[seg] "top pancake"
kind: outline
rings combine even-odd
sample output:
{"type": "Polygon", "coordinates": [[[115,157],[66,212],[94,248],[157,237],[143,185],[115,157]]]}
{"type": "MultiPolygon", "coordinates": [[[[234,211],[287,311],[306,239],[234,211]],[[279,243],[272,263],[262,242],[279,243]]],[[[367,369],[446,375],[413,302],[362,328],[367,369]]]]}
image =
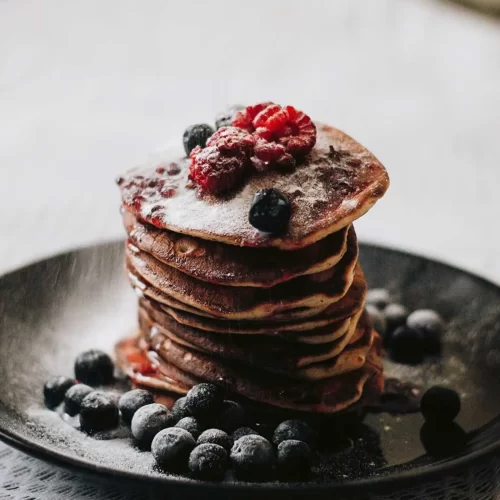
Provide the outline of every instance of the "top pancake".
{"type": "Polygon", "coordinates": [[[316,124],[318,133],[315,147],[302,163],[291,173],[272,169],[264,174],[251,176],[240,190],[223,197],[215,197],[187,187],[189,159],[174,155],[162,155],[145,166],[131,170],[119,179],[123,206],[140,220],[147,222],[159,228],[234,245],[254,247],[277,247],[284,250],[291,250],[304,247],[322,239],[346,226],[364,214],[385,192],[389,185],[389,178],[383,166],[369,151],[341,131],[324,124],[316,124]],[[292,212],[288,228],[285,233],[275,236],[256,230],[248,221],[249,208],[256,190],[271,187],[279,190],[289,198],[292,212]],[[180,172],[170,176],[168,167],[172,162],[180,166],[180,172]]]}

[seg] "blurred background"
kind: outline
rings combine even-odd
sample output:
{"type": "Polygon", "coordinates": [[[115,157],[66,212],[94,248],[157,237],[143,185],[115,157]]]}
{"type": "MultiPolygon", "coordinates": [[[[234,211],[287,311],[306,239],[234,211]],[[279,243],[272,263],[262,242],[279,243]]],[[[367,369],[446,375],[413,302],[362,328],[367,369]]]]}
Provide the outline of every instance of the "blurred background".
{"type": "MultiPolygon", "coordinates": [[[[122,237],[118,191],[113,180],[120,172],[142,161],[153,150],[180,140],[185,126],[198,122],[212,122],[215,114],[230,104],[269,100],[294,105],[314,118],[341,128],[374,152],[388,169],[393,183],[386,197],[357,226],[361,239],[410,250],[457,264],[500,282],[500,238],[498,227],[500,205],[500,19],[457,3],[434,0],[335,0],[242,1],[94,0],[80,1],[0,0],[0,272],[69,248],[122,237]]],[[[470,0],[491,12],[499,9],[499,0],[470,0]]]]}

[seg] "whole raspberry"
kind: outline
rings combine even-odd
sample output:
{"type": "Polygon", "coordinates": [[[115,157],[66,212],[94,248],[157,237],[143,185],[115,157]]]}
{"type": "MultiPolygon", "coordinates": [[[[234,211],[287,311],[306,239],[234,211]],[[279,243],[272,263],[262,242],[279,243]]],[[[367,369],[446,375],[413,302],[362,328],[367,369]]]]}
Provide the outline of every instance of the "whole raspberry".
{"type": "MultiPolygon", "coordinates": [[[[287,153],[285,148],[283,145],[273,142],[268,142],[260,138],[256,142],[254,149],[254,156],[261,161],[263,165],[267,166],[271,164],[275,164],[287,168],[293,168],[295,165],[295,160],[291,154],[287,153]]],[[[258,170],[262,170],[262,168],[258,168],[258,170]]]]}
{"type": "Polygon", "coordinates": [[[258,114],[269,106],[275,104],[269,101],[269,102],[260,103],[255,105],[249,106],[242,110],[237,112],[234,117],[232,121],[232,125],[246,130],[250,132],[254,132],[253,121],[258,114]]]}

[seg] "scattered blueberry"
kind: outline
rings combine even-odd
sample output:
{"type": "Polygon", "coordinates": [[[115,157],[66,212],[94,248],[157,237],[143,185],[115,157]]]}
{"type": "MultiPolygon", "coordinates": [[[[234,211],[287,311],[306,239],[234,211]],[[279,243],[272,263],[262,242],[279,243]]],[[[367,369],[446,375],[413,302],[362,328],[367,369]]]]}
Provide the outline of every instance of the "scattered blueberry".
{"type": "Polygon", "coordinates": [[[365,308],[366,311],[370,317],[373,323],[375,329],[380,335],[384,336],[386,331],[386,325],[387,327],[386,319],[383,312],[378,309],[378,308],[371,304],[367,304],[365,308]]]}
{"type": "Polygon", "coordinates": [[[296,440],[285,440],[278,445],[277,452],[277,462],[279,475],[283,478],[298,480],[305,479],[309,476],[311,469],[311,451],[309,446],[304,442],[296,440]]]}
{"type": "Polygon", "coordinates": [[[183,142],[185,151],[187,156],[189,156],[192,150],[197,146],[204,148],[209,137],[215,133],[214,129],[210,125],[206,124],[196,124],[188,127],[185,131],[183,135],[183,142]]]}
{"type": "Polygon", "coordinates": [[[366,303],[372,305],[381,310],[383,310],[390,302],[390,295],[387,289],[380,288],[376,288],[372,289],[369,289],[367,293],[366,299],[366,303]]]}
{"type": "Polygon", "coordinates": [[[156,403],[152,403],[139,408],[135,413],[131,421],[131,430],[132,434],[141,449],[149,449],[152,441],[156,434],[162,430],[173,425],[171,419],[171,414],[167,407],[161,404],[156,403]]]}
{"type": "Polygon", "coordinates": [[[440,423],[451,422],[456,418],[460,411],[461,403],[459,395],[452,389],[440,386],[434,386],[425,392],[421,400],[420,407],[422,415],[427,422],[440,423]]]}
{"type": "Polygon", "coordinates": [[[64,411],[68,414],[72,416],[76,415],[80,410],[81,404],[84,398],[90,393],[95,392],[93,388],[87,385],[83,384],[76,384],[69,389],[66,393],[64,399],[64,411]]]}
{"type": "Polygon", "coordinates": [[[192,387],[186,396],[186,400],[185,403],[186,407],[191,413],[194,416],[201,419],[207,419],[219,413],[222,407],[224,398],[224,392],[222,388],[213,384],[207,383],[202,383],[192,387]]]}
{"type": "Polygon", "coordinates": [[[233,444],[233,439],[225,432],[219,429],[209,429],[205,431],[198,437],[197,442],[200,446],[200,444],[210,443],[219,445],[229,451],[233,444]]]}
{"type": "Polygon", "coordinates": [[[154,403],[154,397],[149,391],[142,389],[134,389],[123,394],[119,399],[118,405],[122,415],[123,420],[127,423],[131,422],[132,418],[138,409],[146,405],[154,403]]]}
{"type": "Polygon", "coordinates": [[[49,378],[45,384],[43,391],[45,404],[49,409],[53,409],[59,405],[63,400],[66,393],[69,388],[75,385],[76,381],[70,378],[62,376],[54,376],[49,378]]]}
{"type": "Polygon", "coordinates": [[[247,416],[245,410],[239,403],[229,400],[225,400],[222,405],[222,409],[216,419],[215,423],[215,427],[231,434],[234,430],[247,424],[247,416]]]}
{"type": "Polygon", "coordinates": [[[199,437],[203,430],[203,428],[197,419],[193,417],[184,417],[175,424],[175,427],[182,428],[189,432],[196,440],[199,437]]]}
{"type": "Polygon", "coordinates": [[[188,463],[189,469],[195,477],[206,480],[213,480],[222,479],[228,466],[228,453],[223,447],[217,444],[209,443],[205,443],[196,447],[190,454],[188,463]]]}
{"type": "Polygon", "coordinates": [[[152,454],[157,464],[165,470],[170,471],[181,471],[186,469],[190,453],[196,447],[196,442],[189,432],[181,428],[173,427],[158,432],[152,441],[151,446],[152,454]]]}
{"type": "Polygon", "coordinates": [[[76,358],[74,368],[76,380],[92,386],[107,384],[113,381],[114,366],[110,357],[103,351],[92,349],[82,353],[76,358]]]}
{"type": "Polygon", "coordinates": [[[234,116],[237,112],[245,109],[245,106],[239,105],[233,105],[226,110],[217,114],[215,118],[215,124],[217,129],[224,127],[232,126],[232,120],[234,116]]]}
{"type": "Polygon", "coordinates": [[[413,312],[407,317],[407,325],[421,332],[424,336],[426,347],[426,353],[431,354],[438,354],[441,349],[441,338],[444,328],[444,322],[438,313],[429,309],[421,309],[413,312]]]}
{"type": "Polygon", "coordinates": [[[251,480],[267,479],[271,477],[276,463],[276,459],[272,445],[264,437],[256,435],[246,435],[237,440],[234,444],[231,450],[230,457],[231,461],[234,466],[236,474],[240,479],[251,480]]]}
{"type": "Polygon", "coordinates": [[[249,427],[240,427],[233,432],[232,436],[234,441],[235,441],[246,435],[259,435],[259,433],[253,429],[249,427]]]}
{"type": "Polygon", "coordinates": [[[386,334],[390,335],[399,327],[404,325],[408,316],[408,312],[407,308],[400,304],[391,303],[384,309],[383,313],[385,317],[386,323],[386,334]]]}
{"type": "Polygon", "coordinates": [[[420,433],[420,439],[427,453],[434,457],[444,457],[456,454],[462,451],[465,447],[467,443],[467,434],[459,425],[454,422],[449,422],[445,424],[434,424],[427,421],[422,427],[420,433]]]}
{"type": "Polygon", "coordinates": [[[397,328],[391,337],[390,345],[391,349],[391,355],[394,360],[401,363],[410,364],[417,364],[423,360],[425,351],[424,338],[421,332],[405,325],[397,328]]]}
{"type": "Polygon", "coordinates": [[[110,429],[116,427],[119,422],[119,410],[115,403],[105,394],[101,392],[94,391],[86,396],[81,403],[80,408],[80,425],[82,430],[90,433],[110,429]]]}
{"type": "Polygon", "coordinates": [[[314,440],[314,433],[310,426],[301,420],[287,420],[278,425],[274,432],[273,439],[274,446],[278,446],[282,441],[289,440],[295,440],[302,441],[312,447],[314,440]]]}
{"type": "Polygon", "coordinates": [[[271,188],[266,188],[256,192],[253,198],[249,213],[249,221],[252,226],[261,231],[269,233],[279,233],[284,231],[288,225],[291,213],[291,209],[289,201],[282,193],[275,189],[271,188]]]}
{"type": "Polygon", "coordinates": [[[177,399],[173,406],[171,410],[172,416],[172,418],[176,419],[176,421],[178,421],[185,417],[190,416],[191,416],[191,413],[186,404],[186,397],[182,397],[178,399],[177,399]]]}

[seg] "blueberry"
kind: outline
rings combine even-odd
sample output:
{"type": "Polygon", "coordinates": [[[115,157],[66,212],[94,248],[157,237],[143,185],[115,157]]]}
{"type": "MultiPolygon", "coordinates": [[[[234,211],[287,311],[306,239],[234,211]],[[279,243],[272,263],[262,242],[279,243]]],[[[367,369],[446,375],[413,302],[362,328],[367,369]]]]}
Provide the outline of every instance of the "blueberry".
{"type": "Polygon", "coordinates": [[[45,404],[49,409],[53,409],[59,405],[63,400],[66,393],[69,388],[75,385],[76,381],[70,378],[62,376],[54,376],[49,378],[45,384],[43,390],[45,404]]]}
{"type": "Polygon", "coordinates": [[[69,389],[66,393],[64,399],[64,411],[68,414],[72,416],[77,414],[80,410],[81,404],[83,400],[86,396],[94,391],[94,389],[87,385],[83,384],[76,384],[69,389]]]}
{"type": "Polygon", "coordinates": [[[193,417],[184,417],[175,424],[175,428],[176,427],[182,428],[189,432],[195,440],[199,437],[203,430],[203,428],[197,419],[193,417]]]}
{"type": "Polygon", "coordinates": [[[298,480],[307,478],[309,476],[311,469],[311,451],[309,446],[302,441],[294,440],[285,440],[278,445],[277,452],[277,460],[278,470],[280,477],[290,479],[298,480]]]}
{"type": "Polygon", "coordinates": [[[131,430],[132,434],[141,449],[149,449],[152,441],[156,434],[162,430],[173,425],[170,412],[167,407],[161,404],[153,403],[139,408],[135,413],[131,421],[131,430]]]}
{"type": "Polygon", "coordinates": [[[391,355],[394,360],[401,363],[410,364],[417,364],[423,360],[425,347],[424,342],[424,338],[421,332],[405,325],[396,329],[391,338],[391,355]]]}
{"type": "Polygon", "coordinates": [[[172,417],[176,419],[176,421],[178,421],[185,417],[190,416],[192,416],[190,411],[187,407],[186,402],[186,397],[182,397],[178,399],[177,399],[173,406],[171,411],[172,413],[172,417]]]}
{"type": "Polygon", "coordinates": [[[368,290],[366,298],[366,303],[372,305],[381,310],[383,310],[390,302],[390,295],[387,289],[380,288],[376,288],[368,290]]]}
{"type": "Polygon", "coordinates": [[[266,479],[270,478],[275,467],[276,461],[272,445],[264,437],[256,435],[246,435],[237,440],[234,444],[231,450],[230,457],[231,461],[234,466],[236,474],[239,478],[247,480],[253,480],[266,479]]]}
{"type": "Polygon", "coordinates": [[[222,407],[224,398],[224,392],[222,388],[213,384],[207,383],[202,383],[192,387],[186,396],[185,406],[191,413],[195,417],[202,419],[210,418],[219,413],[222,407]]]}
{"type": "Polygon", "coordinates": [[[408,316],[408,312],[407,308],[400,304],[392,303],[385,308],[383,312],[386,322],[386,337],[391,335],[397,328],[404,325],[408,316]]]}
{"type": "Polygon", "coordinates": [[[188,127],[185,131],[183,135],[183,144],[187,157],[195,147],[198,146],[204,148],[208,139],[215,131],[210,125],[206,124],[196,124],[188,127]]]}
{"type": "Polygon", "coordinates": [[[206,480],[213,480],[222,479],[226,470],[228,467],[228,453],[222,446],[211,443],[205,443],[196,447],[190,454],[188,463],[189,469],[195,477],[206,480]]]}
{"type": "Polygon", "coordinates": [[[259,433],[253,429],[249,427],[240,427],[233,432],[232,436],[234,441],[235,441],[246,435],[259,435],[259,433]]]}
{"type": "Polygon", "coordinates": [[[215,422],[215,427],[225,431],[231,434],[234,430],[247,424],[247,416],[245,410],[239,403],[229,400],[225,400],[223,403],[222,408],[215,422]]]}
{"type": "Polygon", "coordinates": [[[434,386],[425,392],[421,400],[420,406],[421,412],[425,420],[429,422],[441,423],[453,421],[460,412],[461,404],[460,398],[456,391],[452,389],[440,386],[434,386]]]}
{"type": "Polygon", "coordinates": [[[92,386],[107,384],[113,381],[114,366],[110,357],[104,352],[99,350],[93,349],[82,353],[76,358],[74,367],[76,380],[92,386]]]}
{"type": "Polygon", "coordinates": [[[459,425],[454,422],[449,422],[445,424],[438,424],[427,422],[422,426],[420,433],[420,438],[423,445],[428,454],[434,457],[444,457],[460,453],[465,447],[467,443],[467,434],[459,425]]]}
{"type": "Polygon", "coordinates": [[[233,105],[226,110],[217,114],[215,118],[215,124],[217,129],[224,127],[232,126],[232,122],[233,118],[237,112],[245,109],[245,106],[239,105],[233,105]]]}
{"type": "Polygon", "coordinates": [[[249,213],[249,221],[252,226],[261,231],[276,234],[284,231],[288,225],[291,214],[291,209],[289,201],[282,193],[275,189],[271,188],[266,188],[256,192],[253,198],[249,213]]]}
{"type": "Polygon", "coordinates": [[[138,409],[146,405],[154,403],[154,397],[150,392],[143,389],[134,389],[123,394],[119,399],[118,405],[122,415],[123,420],[127,423],[130,423],[134,415],[138,409]]]}
{"type": "Polygon", "coordinates": [[[157,464],[165,470],[170,471],[181,471],[186,468],[188,461],[189,455],[196,445],[195,441],[191,434],[185,430],[177,427],[171,427],[163,430],[157,433],[151,444],[151,448],[152,454],[157,464]]]}
{"type": "Polygon", "coordinates": [[[233,439],[225,432],[219,429],[209,429],[200,434],[197,440],[197,443],[200,444],[210,443],[219,445],[229,451],[233,444],[233,439]]]}
{"type": "Polygon", "coordinates": [[[274,446],[278,446],[282,441],[289,440],[297,440],[302,441],[312,447],[314,440],[314,433],[308,424],[300,420],[287,420],[278,425],[274,432],[273,439],[274,446]]]}
{"type": "Polygon", "coordinates": [[[386,319],[383,312],[371,304],[367,304],[365,308],[366,311],[370,317],[373,323],[375,329],[380,335],[384,336],[385,334],[387,324],[386,319]]]}
{"type": "Polygon", "coordinates": [[[407,319],[407,325],[421,332],[424,337],[426,346],[425,346],[427,354],[438,354],[441,349],[441,338],[444,328],[444,322],[438,313],[432,310],[426,309],[422,309],[412,312],[407,319]]]}
{"type": "Polygon", "coordinates": [[[81,429],[89,433],[110,429],[116,427],[119,422],[119,411],[117,406],[105,393],[94,391],[86,396],[81,403],[80,408],[80,423],[81,429]]]}

